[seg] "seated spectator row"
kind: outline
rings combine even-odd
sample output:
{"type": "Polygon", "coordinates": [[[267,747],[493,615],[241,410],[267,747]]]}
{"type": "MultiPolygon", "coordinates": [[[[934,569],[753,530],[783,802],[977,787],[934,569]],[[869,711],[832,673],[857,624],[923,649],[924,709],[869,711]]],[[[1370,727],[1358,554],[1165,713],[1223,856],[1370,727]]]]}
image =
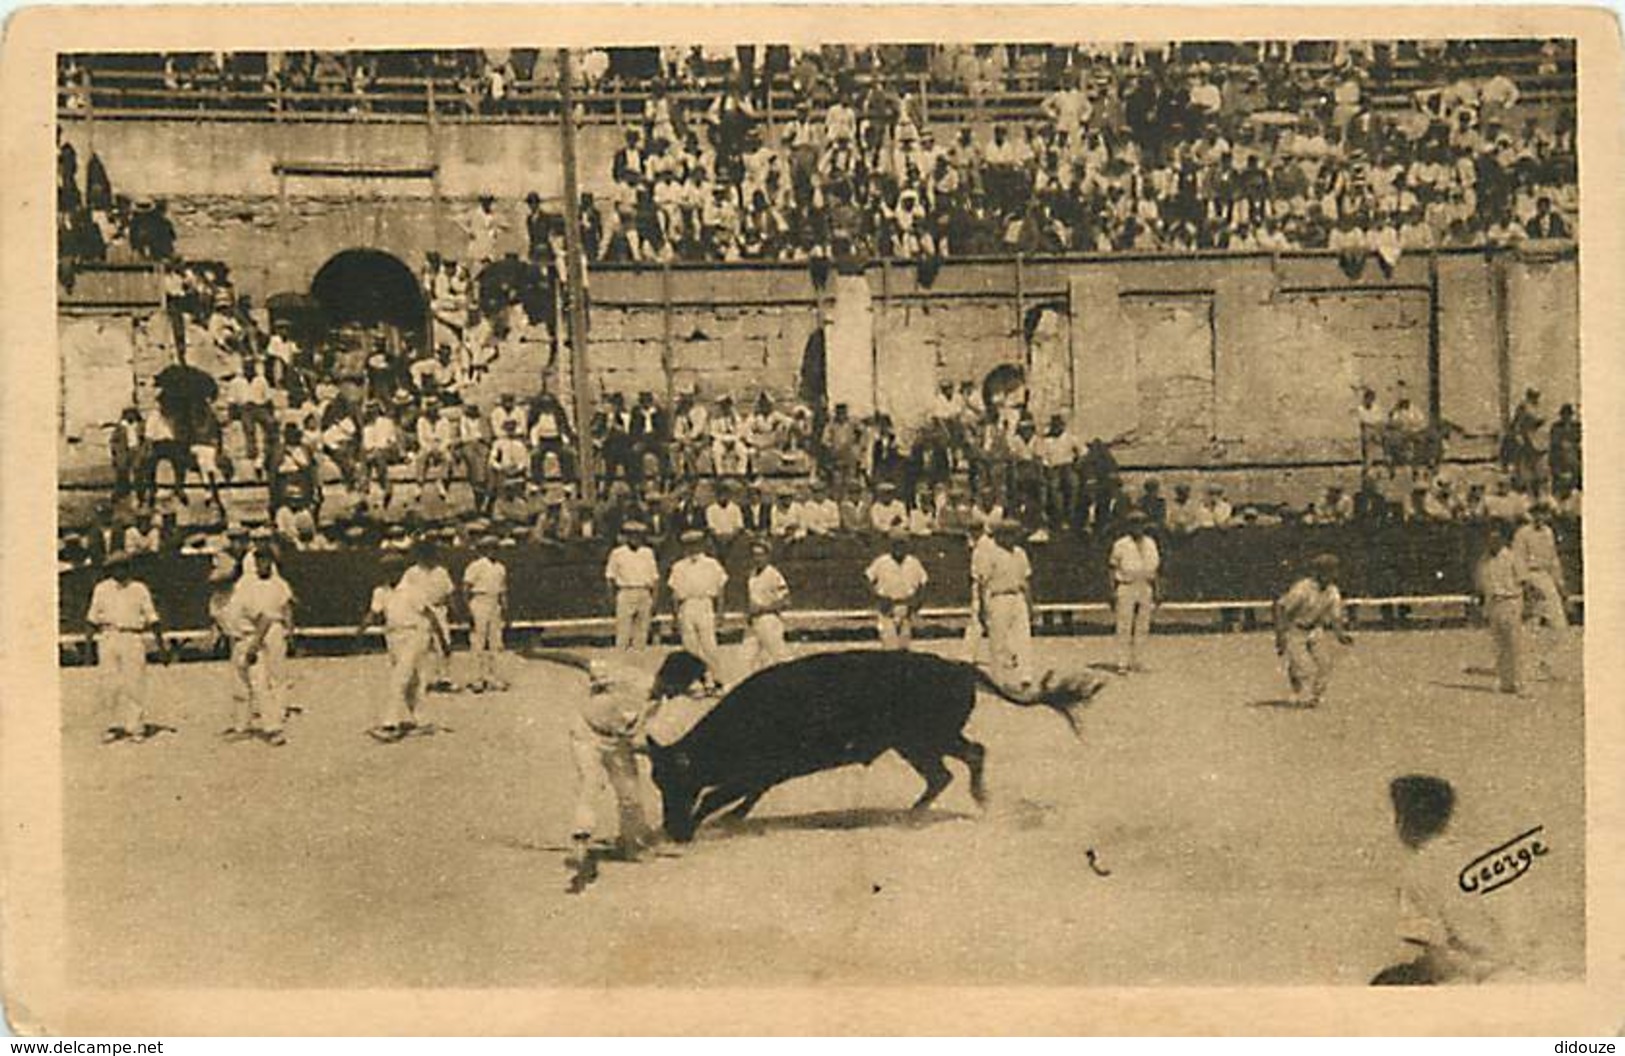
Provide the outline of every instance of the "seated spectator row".
{"type": "MultiPolygon", "coordinates": [[[[1529,40],[1444,41],[1317,41],[1030,44],[727,45],[599,48],[575,52],[574,73],[586,116],[619,119],[625,99],[636,101],[655,86],[694,97],[729,83],[745,85],[764,106],[786,109],[795,98],[887,80],[907,81],[938,97],[935,105],[946,110],[1002,105],[1011,113],[1031,112],[1039,97],[1068,72],[1083,66],[1155,67],[1203,62],[1265,68],[1293,65],[1318,73],[1356,60],[1368,64],[1375,84],[1400,95],[1460,71],[1500,70],[1529,79],[1547,91],[1572,98],[1573,52],[1568,42],[1529,40]]],[[[554,50],[521,47],[477,50],[133,53],[63,55],[58,68],[61,107],[65,112],[178,109],[225,114],[272,111],[361,115],[464,114],[557,113],[558,63],[554,50]]]]}

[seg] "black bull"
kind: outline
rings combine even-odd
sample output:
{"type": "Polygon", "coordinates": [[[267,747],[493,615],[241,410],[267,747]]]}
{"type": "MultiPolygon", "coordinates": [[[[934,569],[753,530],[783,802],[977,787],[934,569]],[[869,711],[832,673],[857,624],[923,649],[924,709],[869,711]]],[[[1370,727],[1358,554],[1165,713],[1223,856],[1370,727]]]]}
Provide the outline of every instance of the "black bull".
{"type": "Polygon", "coordinates": [[[984,778],[985,748],[963,735],[981,686],[1020,706],[1044,706],[1059,712],[1076,734],[1073,708],[1093,695],[1103,683],[1091,679],[1054,681],[1049,675],[1031,690],[1015,691],[997,684],[976,666],[925,654],[901,651],[850,651],[812,655],[764,669],[740,683],[683,737],[669,745],[649,744],[653,780],[662,794],[665,830],[673,840],[688,841],[705,818],[733,805],[733,816],[743,817],[770,788],[797,777],[852,764],[868,764],[893,749],[922,776],[927,786],[914,805],[916,812],[929,806],[953,780],[944,759],[959,758],[969,769],[972,795],[980,805],[986,801],[984,778]]]}

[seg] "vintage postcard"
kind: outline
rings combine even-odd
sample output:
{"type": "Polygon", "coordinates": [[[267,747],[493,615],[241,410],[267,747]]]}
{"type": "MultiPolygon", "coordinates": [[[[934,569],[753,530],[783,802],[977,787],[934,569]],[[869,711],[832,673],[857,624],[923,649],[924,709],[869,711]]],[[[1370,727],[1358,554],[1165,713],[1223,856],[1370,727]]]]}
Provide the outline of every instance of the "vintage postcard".
{"type": "Polygon", "coordinates": [[[244,7],[26,9],[5,27],[3,335],[4,996],[15,1029],[50,1034],[1112,1033],[1614,1034],[1625,1028],[1621,885],[1625,723],[1618,699],[1620,379],[1619,31],[1611,13],[1581,8],[1081,8],[993,6],[244,7]]]}

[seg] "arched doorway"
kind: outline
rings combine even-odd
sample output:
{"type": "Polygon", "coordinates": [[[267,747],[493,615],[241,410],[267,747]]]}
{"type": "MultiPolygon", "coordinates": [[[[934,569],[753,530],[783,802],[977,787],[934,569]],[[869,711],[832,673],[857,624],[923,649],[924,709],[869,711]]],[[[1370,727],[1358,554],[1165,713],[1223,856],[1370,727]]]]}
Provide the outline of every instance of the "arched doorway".
{"type": "Polygon", "coordinates": [[[417,276],[399,259],[385,252],[368,249],[351,249],[338,253],[319,269],[311,282],[310,293],[330,331],[347,329],[394,332],[400,339],[414,345],[422,346],[426,322],[426,303],[417,276]]]}

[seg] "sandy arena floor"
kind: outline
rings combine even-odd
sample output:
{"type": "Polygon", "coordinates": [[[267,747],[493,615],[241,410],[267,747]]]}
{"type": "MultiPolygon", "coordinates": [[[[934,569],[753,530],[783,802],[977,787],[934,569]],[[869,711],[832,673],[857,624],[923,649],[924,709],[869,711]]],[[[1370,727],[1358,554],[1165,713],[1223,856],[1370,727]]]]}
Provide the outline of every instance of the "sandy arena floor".
{"type": "MultiPolygon", "coordinates": [[[[1278,706],[1286,687],[1267,634],[1162,637],[1148,673],[1111,685],[1086,712],[1079,743],[1053,714],[1016,709],[984,693],[969,732],[988,746],[993,810],[978,817],[960,772],[927,824],[907,826],[900,813],[918,792],[919,778],[895,756],[775,789],[742,827],[703,829],[699,841],[636,864],[608,863],[585,894],[567,895],[564,853],[574,782],[564,731],[585,679],[552,666],[511,660],[512,692],[431,697],[430,716],[451,731],[384,747],[364,737],[386,665],[382,656],[297,659],[289,746],[221,742],[233,681],[223,662],[153,669],[153,719],[181,728],[144,745],[99,746],[93,670],[64,670],[66,867],[71,976],[82,985],[373,987],[807,983],[1360,984],[1401,953],[1392,937],[1395,854],[1385,783],[1399,772],[1430,770],[1457,783],[1464,831],[1485,833],[1485,848],[1542,823],[1552,852],[1522,884],[1539,886],[1547,934],[1574,975],[1583,967],[1583,723],[1578,634],[1557,663],[1562,680],[1535,684],[1527,701],[1494,695],[1483,631],[1368,632],[1342,654],[1331,700],[1316,712],[1278,706]]],[[[1040,659],[1070,668],[1111,658],[1110,638],[1041,639],[1040,659]]]]}

